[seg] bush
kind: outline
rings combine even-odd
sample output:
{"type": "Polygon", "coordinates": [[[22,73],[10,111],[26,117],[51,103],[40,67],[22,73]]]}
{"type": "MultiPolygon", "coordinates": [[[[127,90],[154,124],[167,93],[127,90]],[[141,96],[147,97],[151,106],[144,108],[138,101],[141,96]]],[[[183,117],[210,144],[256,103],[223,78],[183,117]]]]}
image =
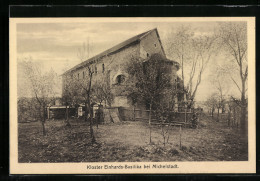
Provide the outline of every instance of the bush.
{"type": "Polygon", "coordinates": [[[179,154],[179,151],[176,149],[174,148],[170,148],[172,149],[168,150],[168,154],[172,156],[179,154]]]}
{"type": "Polygon", "coordinates": [[[18,101],[17,105],[18,107],[18,122],[30,122],[39,120],[40,116],[41,115],[37,114],[39,109],[40,109],[39,104],[38,106],[37,102],[35,98],[19,98],[18,101]]]}

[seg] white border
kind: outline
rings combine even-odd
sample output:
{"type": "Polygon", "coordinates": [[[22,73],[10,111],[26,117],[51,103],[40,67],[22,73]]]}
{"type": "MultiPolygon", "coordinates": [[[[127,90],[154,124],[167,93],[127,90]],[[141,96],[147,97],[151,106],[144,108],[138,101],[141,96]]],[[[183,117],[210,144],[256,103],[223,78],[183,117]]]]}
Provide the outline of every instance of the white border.
{"type": "Polygon", "coordinates": [[[200,18],[162,18],[154,17],[152,18],[10,18],[9,22],[10,22],[9,40],[10,52],[9,51],[10,59],[9,69],[10,83],[10,153],[10,174],[115,174],[132,173],[130,174],[153,173],[168,173],[172,174],[179,173],[256,173],[256,152],[255,121],[255,42],[255,17],[218,17],[210,18],[206,17],[200,18]],[[210,162],[132,162],[122,162],[114,163],[110,162],[80,163],[18,163],[18,149],[17,104],[17,78],[16,35],[16,23],[23,23],[72,23],[117,22],[190,22],[193,21],[201,22],[212,21],[247,21],[248,25],[248,64],[249,68],[248,75],[248,100],[249,104],[248,109],[248,131],[249,135],[248,142],[249,148],[248,146],[249,160],[247,161],[229,161],[222,162],[218,161],[210,162]],[[109,169],[95,170],[89,170],[86,168],[88,164],[94,165],[126,165],[143,165],[164,164],[177,164],[179,168],[171,169],[123,169],[113,170],[109,169]]]}

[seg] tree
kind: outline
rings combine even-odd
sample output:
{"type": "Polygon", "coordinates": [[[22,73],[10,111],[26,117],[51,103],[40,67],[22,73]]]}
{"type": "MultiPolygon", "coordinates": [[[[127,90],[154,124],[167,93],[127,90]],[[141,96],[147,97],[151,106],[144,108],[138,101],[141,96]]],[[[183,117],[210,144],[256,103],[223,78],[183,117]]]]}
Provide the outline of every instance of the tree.
{"type": "Polygon", "coordinates": [[[189,107],[193,107],[195,97],[199,86],[201,82],[202,76],[208,64],[212,57],[216,52],[216,47],[215,45],[216,37],[212,35],[209,36],[205,35],[197,35],[195,36],[194,32],[189,28],[191,27],[186,27],[182,26],[182,27],[178,29],[175,33],[168,35],[168,41],[167,45],[170,56],[177,60],[181,65],[181,72],[183,83],[184,81],[183,88],[184,92],[188,91],[188,98],[190,103],[189,107]]]}
{"type": "Polygon", "coordinates": [[[210,77],[211,78],[211,82],[214,87],[216,90],[217,105],[218,113],[218,119],[217,119],[219,122],[219,114],[221,108],[223,114],[225,111],[225,107],[227,94],[230,88],[229,84],[230,84],[229,80],[226,77],[226,71],[227,71],[225,67],[222,66],[224,65],[215,65],[215,71],[213,72],[212,73],[210,77]]]}
{"type": "Polygon", "coordinates": [[[229,128],[231,125],[232,127],[236,126],[238,129],[239,122],[238,124],[237,114],[240,110],[240,106],[239,102],[241,102],[235,98],[231,96],[227,101],[228,109],[228,124],[229,128]]]}
{"type": "MultiPolygon", "coordinates": [[[[96,141],[94,133],[93,124],[93,103],[94,103],[93,99],[93,95],[92,82],[94,71],[95,71],[93,65],[89,64],[88,62],[85,66],[86,74],[84,70],[84,72],[81,79],[79,73],[72,76],[74,81],[73,82],[72,86],[74,87],[73,95],[79,100],[84,102],[86,110],[85,111],[85,121],[87,121],[89,115],[89,123],[91,142],[93,143],[96,141]]],[[[84,42],[82,47],[78,49],[77,55],[78,57],[82,62],[86,60],[86,59],[89,55],[89,50],[87,54],[86,51],[86,47],[84,42]]],[[[88,45],[88,51],[89,49],[89,43],[88,45]]]]}
{"type": "Polygon", "coordinates": [[[66,109],[65,115],[66,121],[66,126],[70,127],[71,125],[69,121],[69,112],[68,107],[79,103],[78,97],[76,96],[77,94],[75,88],[75,84],[73,79],[74,78],[68,75],[66,76],[62,76],[64,77],[62,78],[67,80],[63,80],[63,93],[62,98],[64,105],[65,103],[66,109]]]}
{"type": "Polygon", "coordinates": [[[92,82],[94,71],[93,67],[90,65],[86,65],[85,67],[86,75],[84,78],[79,76],[79,74],[72,74],[72,80],[74,80],[70,82],[70,86],[72,87],[71,91],[71,95],[75,101],[76,100],[79,103],[84,103],[86,109],[85,112],[85,119],[86,123],[89,119],[89,123],[91,142],[93,143],[96,141],[95,138],[93,127],[93,111],[92,109],[94,101],[93,96],[92,82]]]}
{"type": "MultiPolygon", "coordinates": [[[[194,33],[195,32],[191,31],[191,28],[187,26],[181,26],[175,31],[177,32],[170,32],[169,38],[167,44],[168,50],[173,59],[179,62],[181,66],[181,76],[184,83],[185,79],[185,68],[192,60],[194,56],[192,51],[190,51],[192,48],[192,38],[194,37],[194,33]]],[[[185,88],[183,83],[183,90],[185,88]]]]}
{"type": "Polygon", "coordinates": [[[145,61],[133,59],[127,66],[127,73],[131,76],[128,80],[127,86],[125,91],[127,91],[129,95],[133,98],[133,102],[141,103],[146,105],[150,112],[149,116],[150,138],[150,143],[152,142],[151,137],[151,125],[152,113],[156,108],[160,107],[159,103],[164,101],[165,97],[169,92],[172,87],[171,82],[171,76],[167,72],[167,67],[169,67],[168,63],[165,57],[163,57],[159,54],[153,54],[149,59],[145,61]]]}
{"type": "Polygon", "coordinates": [[[211,117],[214,117],[214,112],[217,106],[218,102],[217,98],[215,94],[213,94],[209,96],[206,101],[205,104],[209,109],[211,117]]]}
{"type": "Polygon", "coordinates": [[[43,135],[46,135],[45,123],[46,121],[46,107],[54,100],[55,96],[57,93],[55,87],[57,85],[55,81],[56,81],[57,75],[51,68],[51,70],[47,72],[43,72],[40,66],[33,62],[31,58],[28,59],[23,61],[22,65],[24,69],[27,73],[27,77],[30,83],[30,88],[34,97],[35,97],[40,108],[38,114],[40,115],[40,119],[42,126],[42,131],[43,135]]]}
{"type": "Polygon", "coordinates": [[[103,76],[97,81],[99,82],[95,82],[92,87],[93,91],[94,100],[100,104],[101,105],[104,101],[105,103],[105,105],[111,106],[111,104],[113,100],[113,94],[112,94],[108,79],[110,77],[103,76]]]}
{"type": "Polygon", "coordinates": [[[201,82],[203,72],[204,72],[213,54],[216,53],[215,44],[214,45],[216,38],[213,36],[201,36],[193,39],[193,46],[195,54],[195,56],[192,62],[192,64],[189,79],[187,87],[189,96],[189,99],[191,100],[191,104],[193,107],[193,102],[195,98],[198,88],[201,82]],[[195,82],[195,84],[193,87],[193,80],[195,75],[197,70],[197,78],[195,82]]]}
{"type": "Polygon", "coordinates": [[[246,100],[246,83],[248,75],[247,52],[247,29],[246,22],[229,22],[225,23],[219,23],[218,32],[219,39],[220,41],[219,42],[224,51],[226,52],[228,57],[231,58],[232,63],[234,64],[237,69],[237,74],[239,75],[241,84],[239,85],[236,80],[232,77],[232,72],[230,77],[240,92],[241,94],[241,101],[240,105],[241,109],[240,123],[241,129],[242,134],[246,134],[247,129],[246,124],[247,101],[246,100]]]}

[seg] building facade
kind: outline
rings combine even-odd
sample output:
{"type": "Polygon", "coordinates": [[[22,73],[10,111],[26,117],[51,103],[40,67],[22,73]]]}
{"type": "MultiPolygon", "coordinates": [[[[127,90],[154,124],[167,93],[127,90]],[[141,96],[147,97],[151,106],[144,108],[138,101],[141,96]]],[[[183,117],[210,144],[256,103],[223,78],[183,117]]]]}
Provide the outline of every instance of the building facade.
{"type": "MultiPolygon", "coordinates": [[[[148,59],[154,54],[158,54],[166,58],[166,55],[163,48],[157,29],[153,29],[146,32],[142,33],[127,40],[97,55],[75,66],[67,71],[62,75],[63,83],[63,97],[66,92],[66,84],[68,84],[68,78],[71,77],[74,79],[83,80],[87,78],[88,74],[88,67],[91,67],[91,70],[93,70],[93,76],[92,80],[93,84],[98,83],[101,81],[106,81],[110,88],[113,95],[112,107],[132,107],[132,102],[126,97],[128,96],[123,94],[117,90],[121,90],[125,85],[126,81],[129,77],[126,70],[129,62],[135,60],[142,60],[144,61],[148,59]]],[[[171,72],[171,79],[176,82],[178,78],[176,71],[177,72],[179,68],[179,64],[175,61],[171,61],[169,68],[171,72]]]]}

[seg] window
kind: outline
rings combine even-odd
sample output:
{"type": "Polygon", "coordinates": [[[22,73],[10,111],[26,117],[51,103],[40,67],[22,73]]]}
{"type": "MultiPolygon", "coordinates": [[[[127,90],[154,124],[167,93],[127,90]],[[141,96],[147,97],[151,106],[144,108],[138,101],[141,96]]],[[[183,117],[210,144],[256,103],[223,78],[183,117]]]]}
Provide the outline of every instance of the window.
{"type": "Polygon", "coordinates": [[[155,48],[157,46],[155,42],[154,44],[155,48]]]}
{"type": "Polygon", "coordinates": [[[149,53],[147,53],[147,57],[149,57],[149,53]]]}
{"type": "Polygon", "coordinates": [[[78,74],[78,81],[79,79],[79,72],[78,74]]]}
{"type": "Polygon", "coordinates": [[[105,67],[103,63],[102,65],[102,73],[104,73],[105,69],[105,67]]]}
{"type": "Polygon", "coordinates": [[[92,72],[92,67],[89,67],[88,71],[89,75],[90,76],[92,72]]]}
{"type": "Polygon", "coordinates": [[[97,66],[95,66],[95,72],[97,75],[97,66]]]}
{"type": "Polygon", "coordinates": [[[85,78],[85,72],[83,70],[83,78],[85,78]]]}
{"type": "Polygon", "coordinates": [[[123,83],[125,80],[125,76],[123,75],[118,75],[116,79],[116,83],[119,85],[123,83]]]}

